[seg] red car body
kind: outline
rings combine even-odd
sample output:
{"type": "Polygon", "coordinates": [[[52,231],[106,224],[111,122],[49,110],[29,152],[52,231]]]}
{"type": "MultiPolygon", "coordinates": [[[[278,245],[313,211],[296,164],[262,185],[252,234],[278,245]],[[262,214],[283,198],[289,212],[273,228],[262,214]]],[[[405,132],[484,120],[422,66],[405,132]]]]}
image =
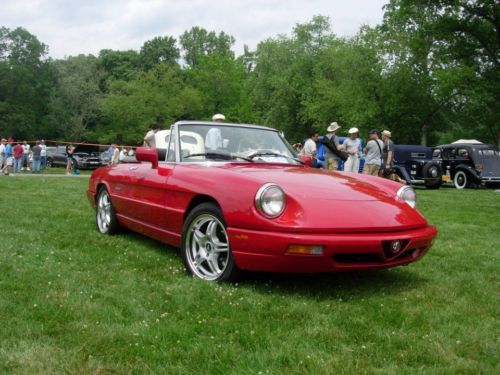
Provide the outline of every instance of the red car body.
{"type": "Polygon", "coordinates": [[[232,255],[238,268],[244,270],[279,272],[322,272],[387,268],[410,263],[422,257],[429,249],[437,232],[416,209],[396,197],[400,184],[376,177],[317,169],[298,164],[241,161],[157,162],[155,152],[150,149],[138,149],[139,163],[124,163],[97,169],[90,178],[88,196],[90,203],[95,207],[97,194],[104,186],[108,191],[120,225],[176,247],[181,247],[181,238],[187,215],[196,207],[205,202],[212,202],[220,208],[226,225],[232,255]],[[257,190],[269,181],[280,186],[286,195],[286,208],[277,218],[269,218],[261,214],[254,203],[257,190]],[[303,247],[319,246],[322,250],[319,254],[290,250],[303,247]]]}

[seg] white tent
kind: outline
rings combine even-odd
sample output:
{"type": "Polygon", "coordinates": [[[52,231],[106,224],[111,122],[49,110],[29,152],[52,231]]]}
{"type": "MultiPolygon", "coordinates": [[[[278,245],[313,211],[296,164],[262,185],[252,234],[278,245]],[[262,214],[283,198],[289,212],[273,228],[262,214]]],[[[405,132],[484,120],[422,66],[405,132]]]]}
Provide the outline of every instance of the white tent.
{"type": "Polygon", "coordinates": [[[477,140],[473,139],[460,139],[452,143],[455,144],[464,144],[462,143],[469,144],[483,144],[483,143],[477,140]]]}

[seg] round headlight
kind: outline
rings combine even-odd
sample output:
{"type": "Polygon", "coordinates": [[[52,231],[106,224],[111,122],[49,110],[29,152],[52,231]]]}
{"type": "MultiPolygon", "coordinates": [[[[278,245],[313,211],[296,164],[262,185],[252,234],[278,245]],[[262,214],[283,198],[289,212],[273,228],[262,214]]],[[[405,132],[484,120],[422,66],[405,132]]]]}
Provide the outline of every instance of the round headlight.
{"type": "Polygon", "coordinates": [[[416,193],[412,187],[408,186],[403,186],[398,190],[397,194],[397,198],[402,201],[404,201],[413,208],[417,207],[416,206],[416,193]]]}
{"type": "Polygon", "coordinates": [[[255,198],[255,205],[258,211],[262,213],[265,217],[273,218],[278,217],[284,210],[286,204],[286,200],[284,191],[278,186],[271,183],[267,183],[260,188],[257,192],[255,198]]]}

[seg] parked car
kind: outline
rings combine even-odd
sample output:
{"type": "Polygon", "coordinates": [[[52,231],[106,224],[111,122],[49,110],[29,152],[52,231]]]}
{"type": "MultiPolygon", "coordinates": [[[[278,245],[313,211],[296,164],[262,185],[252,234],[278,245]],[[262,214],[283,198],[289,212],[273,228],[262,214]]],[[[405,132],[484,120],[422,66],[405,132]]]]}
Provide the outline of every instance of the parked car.
{"type": "Polygon", "coordinates": [[[60,166],[65,167],[67,162],[66,151],[66,146],[64,145],[59,145],[55,146],[49,146],[46,148],[47,152],[47,167],[53,167],[60,166]]]}
{"type": "Polygon", "coordinates": [[[500,154],[498,148],[490,145],[480,144],[454,143],[438,146],[433,151],[433,160],[441,165],[444,180],[452,180],[457,189],[462,189],[467,187],[484,185],[489,186],[493,186],[500,183],[500,154]]]}
{"type": "Polygon", "coordinates": [[[254,125],[183,121],[171,126],[170,131],[157,135],[169,138],[160,150],[142,147],[136,150],[137,164],[122,163],[97,169],[91,176],[87,193],[90,204],[96,208],[96,225],[100,233],[110,235],[124,227],[180,248],[184,264],[188,272],[204,280],[234,280],[242,270],[278,272],[320,272],[379,269],[408,264],[421,258],[429,249],[437,232],[415,208],[416,196],[412,188],[386,179],[358,174],[348,174],[308,167],[297,159],[290,146],[277,130],[254,125]]]}
{"type": "MultiPolygon", "coordinates": [[[[99,146],[83,145],[76,145],[73,154],[73,156],[76,162],[76,167],[79,169],[95,169],[101,166],[100,157],[99,146]]],[[[47,167],[53,167],[58,166],[65,167],[67,163],[66,150],[66,145],[58,145],[47,147],[47,167]]]]}
{"type": "Polygon", "coordinates": [[[442,183],[443,170],[440,162],[436,160],[433,160],[433,148],[417,145],[396,145],[394,152],[394,168],[397,174],[409,184],[424,184],[426,188],[432,189],[436,189],[440,187],[442,183]]]}

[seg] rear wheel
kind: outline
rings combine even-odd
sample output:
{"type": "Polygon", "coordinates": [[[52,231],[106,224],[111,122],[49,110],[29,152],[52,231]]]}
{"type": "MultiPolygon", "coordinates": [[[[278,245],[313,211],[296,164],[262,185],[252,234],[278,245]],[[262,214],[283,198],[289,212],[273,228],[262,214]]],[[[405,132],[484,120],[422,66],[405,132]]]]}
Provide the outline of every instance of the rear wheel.
{"type": "Polygon", "coordinates": [[[100,233],[109,235],[117,233],[120,227],[116,216],[116,212],[112,204],[111,198],[108,191],[104,186],[99,191],[97,199],[96,216],[96,221],[97,227],[100,233]]]}
{"type": "Polygon", "coordinates": [[[183,227],[182,242],[181,250],[183,261],[188,272],[195,276],[208,281],[231,281],[236,279],[241,272],[238,268],[232,256],[229,240],[224,219],[219,207],[212,203],[203,203],[193,209],[189,214],[183,227]]]}
{"type": "Polygon", "coordinates": [[[466,172],[462,170],[460,170],[455,173],[454,180],[454,184],[457,189],[463,189],[470,186],[470,182],[466,172]]]}
{"type": "Polygon", "coordinates": [[[49,157],[46,161],[46,166],[47,168],[51,168],[53,165],[52,159],[50,158],[49,157]]]}

